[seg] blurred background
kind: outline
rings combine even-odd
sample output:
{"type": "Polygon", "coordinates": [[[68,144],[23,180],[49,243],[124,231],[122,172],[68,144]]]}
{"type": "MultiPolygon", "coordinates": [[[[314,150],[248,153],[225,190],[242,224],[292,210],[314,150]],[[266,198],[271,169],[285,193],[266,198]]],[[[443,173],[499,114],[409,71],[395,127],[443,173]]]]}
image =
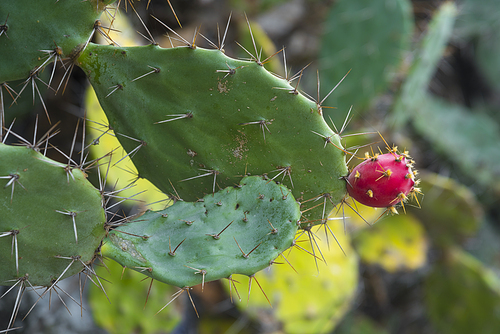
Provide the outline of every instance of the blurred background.
{"type": "MultiPolygon", "coordinates": [[[[106,30],[114,43],[121,45],[147,45],[153,40],[164,47],[182,44],[150,15],[154,16],[196,45],[209,48],[223,44],[226,54],[234,57],[250,58],[240,45],[253,52],[255,44],[263,59],[273,55],[265,66],[280,77],[300,76],[299,90],[320,102],[347,75],[323,103],[325,120],[342,134],[344,146],[361,157],[367,152],[385,150],[386,142],[408,151],[415,161],[422,194],[412,199],[397,216],[357,205],[357,213],[342,205],[331,216],[348,218],[329,222],[341,248],[326,229],[316,231],[320,254],[305,235],[298,243],[315,256],[294,247],[281,263],[259,273],[249,290],[247,277],[235,277],[236,282],[212,282],[191,291],[199,319],[185,294],[156,315],[177,289],[149,280],[110,261],[100,270],[107,297],[94,285],[85,290],[84,310],[71,301],[39,304],[23,322],[19,333],[346,333],[374,334],[391,333],[499,333],[500,321],[500,5],[497,0],[327,0],[169,0],[120,1],[120,11],[109,10],[102,19],[104,27],[111,21],[118,32],[106,30]]],[[[44,103],[28,90],[6,112],[6,124],[23,137],[32,139],[37,115],[39,135],[51,128],[44,113],[47,108],[53,124],[60,122],[60,133],[50,141],[64,152],[69,152],[75,131],[82,137],[76,121],[84,116],[94,121],[87,128],[87,143],[77,142],[75,153],[99,137],[101,144],[90,149],[96,157],[118,146],[111,136],[102,136],[107,121],[83,73],[75,67],[68,80],[63,70],[56,71],[54,81],[65,84],[64,94],[54,94],[51,89],[39,84],[44,103]]],[[[144,203],[159,202],[150,207],[162,209],[164,197],[145,182],[130,190],[136,194],[144,188],[150,190],[116,209],[130,214],[144,209],[144,203]]],[[[11,293],[0,300],[0,328],[6,328],[16,296],[11,293]]],[[[133,166],[114,171],[109,182],[123,188],[133,175],[133,166]]],[[[27,292],[19,314],[25,314],[37,298],[27,292]]],[[[78,281],[67,280],[64,289],[79,299],[78,281]]],[[[106,44],[111,40],[96,34],[95,42],[106,44]]],[[[46,83],[52,72],[46,70],[42,78],[46,83]]],[[[65,159],[53,150],[53,159],[65,159]]],[[[17,92],[22,85],[10,84],[17,92]]],[[[6,106],[11,99],[4,93],[6,106]]]]}

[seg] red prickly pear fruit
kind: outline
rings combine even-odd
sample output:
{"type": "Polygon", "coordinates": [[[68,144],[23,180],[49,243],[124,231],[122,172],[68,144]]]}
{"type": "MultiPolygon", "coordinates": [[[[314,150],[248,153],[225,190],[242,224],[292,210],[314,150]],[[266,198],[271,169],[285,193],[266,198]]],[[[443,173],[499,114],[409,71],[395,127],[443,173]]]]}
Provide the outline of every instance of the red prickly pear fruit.
{"type": "Polygon", "coordinates": [[[398,154],[391,152],[370,157],[354,168],[347,178],[347,188],[349,195],[357,201],[365,205],[372,207],[392,207],[405,200],[410,193],[414,191],[415,181],[414,176],[416,172],[413,172],[411,168],[413,162],[407,154],[398,154]]]}

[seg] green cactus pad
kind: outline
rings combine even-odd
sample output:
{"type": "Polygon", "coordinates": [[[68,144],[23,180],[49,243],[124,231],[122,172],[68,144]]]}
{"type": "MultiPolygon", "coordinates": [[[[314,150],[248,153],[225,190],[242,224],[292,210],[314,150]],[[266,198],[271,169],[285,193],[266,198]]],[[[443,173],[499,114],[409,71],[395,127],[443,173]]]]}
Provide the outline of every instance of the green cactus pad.
{"type": "Polygon", "coordinates": [[[337,0],[332,8],[325,23],[325,30],[322,40],[320,64],[322,71],[322,86],[325,95],[344,75],[349,74],[332,96],[327,99],[326,105],[337,107],[326,112],[336,122],[344,122],[345,115],[352,105],[356,112],[354,116],[369,108],[376,96],[387,89],[397,68],[403,59],[404,53],[408,51],[412,35],[413,21],[411,0],[360,0],[356,1],[346,0],[337,0]]]}
{"type": "Polygon", "coordinates": [[[178,201],[173,205],[162,211],[157,212],[149,211],[130,223],[112,231],[101,249],[104,256],[111,258],[129,268],[139,271],[162,282],[183,288],[222,278],[226,278],[233,274],[253,275],[258,271],[265,268],[282,252],[291,246],[297,229],[300,216],[299,206],[287,188],[272,181],[256,176],[250,176],[242,179],[239,186],[229,187],[214,194],[209,194],[199,201],[191,202],[178,201]]]}
{"type": "Polygon", "coordinates": [[[105,234],[105,215],[99,190],[95,188],[88,182],[84,173],[78,169],[68,169],[66,165],[53,161],[32,149],[20,146],[10,146],[0,143],[0,269],[0,285],[12,285],[25,276],[32,285],[49,286],[66,270],[63,278],[73,275],[85,269],[83,263],[89,264],[94,257],[94,254],[105,234]]]}
{"type": "Polygon", "coordinates": [[[89,39],[94,29],[95,22],[99,17],[105,5],[114,1],[90,0],[92,1],[70,0],[59,1],[49,0],[32,1],[28,0],[18,0],[14,1],[0,1],[0,24],[5,27],[0,37],[0,83],[14,80],[27,78],[36,67],[42,65],[49,58],[50,53],[44,51],[55,51],[58,46],[58,56],[64,58],[70,56],[75,48],[86,43],[89,39]]]}
{"type": "Polygon", "coordinates": [[[218,50],[184,47],[165,49],[155,46],[120,48],[112,46],[89,45],[77,61],[88,75],[112,127],[125,148],[131,155],[141,177],[145,177],[167,194],[177,194],[186,201],[192,201],[237,182],[244,175],[266,175],[287,185],[295,197],[304,204],[303,211],[317,205],[316,209],[304,212],[310,220],[325,218],[328,213],[345,196],[346,184],[342,178],[348,174],[344,154],[339,138],[324,121],[316,103],[300,94],[292,94],[294,89],[289,83],[271,74],[255,62],[236,60],[228,57],[218,50]]]}

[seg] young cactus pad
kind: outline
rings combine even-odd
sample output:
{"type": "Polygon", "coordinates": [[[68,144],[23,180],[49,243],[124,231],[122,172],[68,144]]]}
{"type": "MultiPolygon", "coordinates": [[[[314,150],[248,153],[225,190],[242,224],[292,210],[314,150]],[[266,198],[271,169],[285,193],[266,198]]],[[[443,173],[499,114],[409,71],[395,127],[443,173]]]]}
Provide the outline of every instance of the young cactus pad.
{"type": "Polygon", "coordinates": [[[202,200],[191,202],[178,201],[167,209],[157,212],[149,211],[133,221],[110,232],[101,250],[103,255],[113,259],[127,267],[139,271],[157,280],[182,288],[222,278],[227,278],[234,274],[252,275],[269,266],[276,257],[292,245],[300,217],[299,205],[287,188],[272,181],[256,176],[243,177],[239,186],[233,186],[205,196],[202,200]]]}
{"type": "Polygon", "coordinates": [[[22,146],[11,146],[0,143],[0,285],[12,285],[23,279],[27,279],[31,285],[50,286],[56,281],[80,272],[93,260],[95,253],[105,235],[105,215],[99,190],[95,188],[87,181],[85,173],[78,169],[74,169],[47,158],[33,149],[22,146]]]}
{"type": "Polygon", "coordinates": [[[181,47],[165,49],[153,45],[127,48],[89,44],[78,59],[78,64],[87,74],[113,129],[136,165],[140,177],[146,178],[167,194],[178,194],[183,200],[192,201],[236,183],[245,175],[267,175],[271,178],[284,183],[303,205],[304,216],[312,220],[325,219],[330,210],[345,197],[347,168],[340,138],[323,119],[320,106],[299,93],[289,82],[270,73],[257,62],[232,59],[219,50],[209,50],[196,47],[181,47]]]}

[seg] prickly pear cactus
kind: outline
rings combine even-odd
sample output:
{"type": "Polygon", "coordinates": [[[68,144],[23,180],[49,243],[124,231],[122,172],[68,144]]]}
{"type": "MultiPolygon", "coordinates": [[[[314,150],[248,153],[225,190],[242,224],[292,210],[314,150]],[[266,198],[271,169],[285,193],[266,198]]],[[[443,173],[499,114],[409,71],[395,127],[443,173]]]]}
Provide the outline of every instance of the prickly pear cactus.
{"type": "MultiPolygon", "coordinates": [[[[74,0],[27,2],[23,1],[0,4],[0,88],[5,88],[15,102],[18,95],[5,81],[25,80],[19,94],[31,83],[34,101],[40,72],[51,63],[55,63],[46,87],[50,87],[59,63],[65,70],[63,80],[75,66],[81,67],[88,77],[116,135],[139,170],[136,179],[147,178],[175,203],[162,211],[149,211],[135,219],[123,218],[123,223],[113,229],[106,222],[103,194],[88,183],[84,172],[74,166],[55,163],[30,148],[0,145],[0,204],[3,209],[0,224],[0,266],[0,281],[4,284],[19,285],[19,294],[29,285],[49,287],[42,296],[53,289],[60,280],[85,270],[90,271],[89,278],[97,280],[97,275],[90,266],[97,253],[150,277],[188,291],[194,285],[227,277],[233,283],[232,275],[241,274],[257,281],[256,273],[274,263],[275,259],[299,240],[295,240],[297,229],[303,229],[302,236],[308,236],[313,257],[308,259],[318,267],[316,251],[325,260],[319,247],[325,243],[316,240],[310,225],[321,224],[339,242],[327,224],[329,211],[345,200],[347,179],[351,185],[360,186],[370,168],[382,167],[373,173],[388,180],[370,179],[382,192],[397,188],[382,201],[369,203],[374,206],[394,206],[414,189],[413,175],[405,160],[406,156],[391,155],[398,163],[403,161],[404,167],[386,167],[384,154],[369,168],[366,162],[349,176],[341,138],[325,122],[322,107],[323,100],[314,101],[298,92],[289,79],[282,79],[267,71],[257,54],[249,61],[230,58],[220,49],[208,50],[187,42],[185,47],[163,49],[156,45],[137,47],[118,47],[97,19],[109,0],[78,1],[74,0]],[[97,32],[115,45],[102,46],[89,43],[97,32]],[[396,183],[404,171],[412,175],[402,190],[396,183]]],[[[338,316],[346,310],[355,288],[356,258],[344,250],[346,268],[351,269],[347,288],[338,304],[325,299],[338,316]]],[[[309,327],[308,318],[311,314],[329,331],[335,322],[319,308],[312,313],[300,315],[301,329],[309,327]]],[[[319,287],[335,288],[330,277],[309,282],[319,287]]],[[[1,95],[0,142],[4,117],[3,95],[1,95]]],[[[15,305],[9,328],[17,315],[20,299],[15,305]]],[[[286,321],[299,315],[293,310],[284,317],[286,321]]],[[[285,285],[289,276],[274,280],[285,285]]]]}
{"type": "Polygon", "coordinates": [[[135,221],[111,231],[102,249],[103,255],[113,259],[127,267],[141,272],[160,281],[182,288],[222,278],[227,278],[234,274],[254,275],[258,271],[269,266],[276,257],[292,245],[300,217],[299,205],[287,188],[257,176],[250,176],[242,179],[239,185],[227,188],[216,193],[207,195],[197,202],[178,201],[173,205],[162,211],[156,212],[149,211],[135,221]]]}
{"type": "Polygon", "coordinates": [[[327,125],[322,116],[321,106],[300,94],[286,81],[271,74],[255,61],[243,61],[230,58],[218,50],[208,50],[193,46],[168,49],[152,46],[123,48],[90,44],[77,60],[88,76],[113,129],[132,158],[141,176],[147,178],[165,193],[179,196],[185,201],[194,201],[225,187],[237,183],[243,175],[263,175],[285,184],[303,205],[304,216],[312,221],[325,219],[330,210],[344,198],[347,189],[343,177],[347,175],[345,153],[338,135],[327,125]]]}
{"type": "Polygon", "coordinates": [[[11,146],[0,143],[0,268],[0,284],[14,285],[21,281],[27,281],[33,286],[50,286],[61,279],[68,277],[88,268],[95,256],[95,252],[106,233],[104,226],[106,220],[100,192],[87,181],[86,174],[79,169],[50,160],[35,150],[24,146],[11,146]]]}

